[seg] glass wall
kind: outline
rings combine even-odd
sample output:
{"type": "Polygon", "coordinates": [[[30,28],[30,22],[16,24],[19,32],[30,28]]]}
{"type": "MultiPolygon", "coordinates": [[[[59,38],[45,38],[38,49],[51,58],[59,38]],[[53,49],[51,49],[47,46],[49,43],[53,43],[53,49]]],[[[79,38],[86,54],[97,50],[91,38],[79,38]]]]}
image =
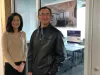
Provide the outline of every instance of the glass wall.
{"type": "Polygon", "coordinates": [[[15,0],[15,12],[17,12],[21,14],[23,18],[23,31],[25,31],[27,35],[27,42],[29,42],[32,32],[37,28],[36,21],[36,16],[37,18],[36,13],[36,0],[15,0]]]}
{"type": "Polygon", "coordinates": [[[65,56],[65,60],[63,64],[60,68],[58,73],[56,74],[59,75],[84,75],[84,49],[85,33],[85,0],[41,0],[41,7],[46,6],[50,8],[51,8],[53,15],[52,13],[53,18],[51,20],[52,25],[58,29],[62,32],[65,38],[64,41],[65,47],[64,52],[65,56]],[[73,35],[77,35],[78,34],[72,34],[74,32],[76,31],[80,31],[81,33],[80,37],[79,35],[80,38],[79,38],[75,36],[74,38],[73,35]],[[70,30],[72,33],[71,32],[72,35],[70,38],[69,38],[67,34],[67,30],[68,31],[70,30]],[[70,40],[68,39],[73,40],[69,42],[78,41],[80,42],[72,43],[67,42],[70,40]]]}

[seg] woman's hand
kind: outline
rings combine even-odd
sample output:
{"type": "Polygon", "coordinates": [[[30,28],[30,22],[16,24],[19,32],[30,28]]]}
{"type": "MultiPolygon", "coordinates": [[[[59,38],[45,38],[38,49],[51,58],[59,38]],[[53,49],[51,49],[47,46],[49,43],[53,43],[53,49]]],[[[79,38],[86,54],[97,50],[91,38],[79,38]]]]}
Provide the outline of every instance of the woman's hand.
{"type": "Polygon", "coordinates": [[[22,62],[18,67],[16,64],[15,68],[17,71],[21,73],[21,71],[22,73],[25,65],[26,64],[22,62]]]}
{"type": "Polygon", "coordinates": [[[28,72],[28,75],[32,75],[32,72],[28,72]]]}
{"type": "Polygon", "coordinates": [[[19,66],[19,67],[18,71],[21,72],[23,72],[25,64],[25,63],[22,62],[19,66]]]}
{"type": "Polygon", "coordinates": [[[17,66],[17,65],[13,68],[18,71],[20,67],[21,66],[17,66]]]}

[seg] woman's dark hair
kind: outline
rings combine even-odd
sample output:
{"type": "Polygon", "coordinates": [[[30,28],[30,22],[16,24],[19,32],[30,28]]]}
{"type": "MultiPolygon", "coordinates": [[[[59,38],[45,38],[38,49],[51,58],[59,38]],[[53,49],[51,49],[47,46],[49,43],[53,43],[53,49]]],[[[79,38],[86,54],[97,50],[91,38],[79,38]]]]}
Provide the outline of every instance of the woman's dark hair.
{"type": "Polygon", "coordinates": [[[12,25],[13,18],[16,16],[18,16],[20,19],[20,26],[18,27],[18,31],[21,31],[23,26],[23,20],[21,15],[17,13],[12,13],[8,18],[6,27],[6,31],[9,32],[14,32],[12,25]]]}
{"type": "Polygon", "coordinates": [[[41,7],[38,11],[38,15],[39,15],[41,10],[44,9],[48,9],[51,15],[52,13],[51,9],[45,6],[43,7],[41,7]]]}

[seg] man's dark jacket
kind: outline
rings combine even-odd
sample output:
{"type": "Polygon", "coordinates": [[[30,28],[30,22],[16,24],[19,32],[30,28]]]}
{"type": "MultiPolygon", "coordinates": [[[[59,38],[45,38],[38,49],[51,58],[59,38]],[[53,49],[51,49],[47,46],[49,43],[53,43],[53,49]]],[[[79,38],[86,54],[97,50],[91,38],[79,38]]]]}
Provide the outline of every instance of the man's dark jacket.
{"type": "Polygon", "coordinates": [[[64,56],[63,49],[64,49],[63,36],[59,30],[54,27],[50,24],[48,26],[44,28],[40,28],[40,26],[37,30],[36,29],[33,33],[31,37],[29,49],[28,56],[28,70],[29,72],[33,72],[33,75],[44,75],[48,73],[49,73],[53,74],[57,72],[58,68],[64,60],[64,56]]]}

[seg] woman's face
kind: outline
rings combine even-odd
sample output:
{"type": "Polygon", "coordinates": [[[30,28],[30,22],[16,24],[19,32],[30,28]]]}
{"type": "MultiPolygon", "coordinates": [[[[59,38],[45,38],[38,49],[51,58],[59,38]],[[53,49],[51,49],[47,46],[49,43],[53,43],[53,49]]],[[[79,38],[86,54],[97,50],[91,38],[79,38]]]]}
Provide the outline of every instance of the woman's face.
{"type": "Polygon", "coordinates": [[[12,25],[13,29],[18,29],[18,28],[20,25],[20,20],[19,16],[14,16],[12,21],[12,25]]]}

